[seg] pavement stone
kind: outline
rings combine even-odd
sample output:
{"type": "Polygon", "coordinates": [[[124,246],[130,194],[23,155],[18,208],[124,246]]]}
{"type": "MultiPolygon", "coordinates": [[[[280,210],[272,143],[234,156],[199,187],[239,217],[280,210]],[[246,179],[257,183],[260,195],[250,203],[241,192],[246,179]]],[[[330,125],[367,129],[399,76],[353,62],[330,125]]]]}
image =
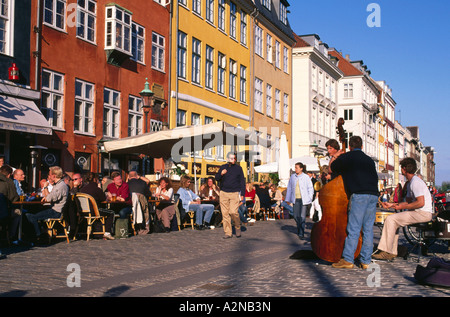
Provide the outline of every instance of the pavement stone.
{"type": "MultiPolygon", "coordinates": [[[[318,259],[298,260],[288,258],[297,250],[311,250],[309,239],[300,241],[295,234],[295,220],[259,221],[242,232],[242,238],[222,239],[224,234],[222,228],[199,231],[187,228],[177,232],[150,234],[111,241],[99,240],[77,240],[68,244],[62,240],[47,246],[2,248],[4,258],[0,260],[0,297],[142,297],[165,298],[211,298],[330,297],[449,297],[450,289],[421,285],[417,283],[413,276],[418,264],[425,266],[431,258],[423,258],[419,264],[413,259],[396,258],[393,262],[374,261],[374,270],[350,269],[335,269],[327,262],[318,259]],[[80,287],[68,287],[74,272],[68,266],[72,264],[79,265],[80,287]],[[372,285],[374,281],[379,281],[379,285],[372,285]],[[376,274],[380,279],[374,280],[376,274]]],[[[437,256],[450,260],[447,244],[436,244],[429,250],[437,256]]],[[[380,231],[374,227],[375,243],[379,240],[380,231]]],[[[306,233],[308,238],[312,225],[309,220],[306,233]]],[[[407,244],[402,238],[400,244],[407,244]]]]}

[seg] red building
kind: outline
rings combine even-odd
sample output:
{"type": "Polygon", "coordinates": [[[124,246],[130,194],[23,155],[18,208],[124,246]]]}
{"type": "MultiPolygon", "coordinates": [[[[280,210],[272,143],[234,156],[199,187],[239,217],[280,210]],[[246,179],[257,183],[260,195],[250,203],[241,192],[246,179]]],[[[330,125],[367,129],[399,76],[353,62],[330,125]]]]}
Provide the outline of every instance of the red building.
{"type": "Polygon", "coordinates": [[[69,173],[77,171],[89,171],[107,173],[111,170],[121,170],[126,172],[133,168],[153,168],[153,162],[132,154],[118,157],[102,154],[102,141],[142,134],[147,126],[144,119],[148,118],[148,129],[162,129],[162,122],[167,122],[167,107],[158,113],[153,110],[147,117],[144,113],[140,94],[147,79],[153,92],[155,108],[163,106],[168,98],[170,12],[170,5],[164,6],[165,1],[130,0],[117,0],[113,2],[106,0],[57,0],[49,1],[33,0],[31,16],[33,20],[31,24],[31,87],[41,92],[41,110],[54,130],[52,136],[38,136],[36,144],[46,148],[40,150],[40,164],[42,173],[46,173],[50,165],[59,165],[69,173]]]}

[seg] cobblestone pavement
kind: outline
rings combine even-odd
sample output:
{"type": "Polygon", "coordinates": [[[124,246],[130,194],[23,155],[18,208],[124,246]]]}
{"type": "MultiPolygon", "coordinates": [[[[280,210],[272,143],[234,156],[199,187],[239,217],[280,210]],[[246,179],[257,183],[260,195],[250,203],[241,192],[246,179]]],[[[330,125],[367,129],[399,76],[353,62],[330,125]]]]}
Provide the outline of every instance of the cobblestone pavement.
{"type": "MultiPolygon", "coordinates": [[[[241,238],[222,239],[223,229],[196,231],[187,228],[178,232],[152,234],[111,241],[97,240],[78,240],[68,244],[63,240],[48,246],[37,246],[32,248],[14,247],[1,250],[7,256],[0,260],[0,296],[63,297],[79,296],[84,297],[255,297],[262,298],[277,297],[445,297],[450,295],[450,289],[419,285],[413,276],[418,263],[413,259],[396,258],[393,262],[376,261],[375,269],[366,271],[359,269],[335,269],[327,262],[316,259],[295,260],[288,258],[297,250],[311,250],[309,240],[300,241],[295,234],[295,221],[291,220],[260,221],[243,232],[241,238]],[[68,287],[68,282],[72,284],[80,280],[80,287],[68,287]],[[73,264],[78,265],[79,269],[72,272],[73,264]],[[72,279],[78,271],[80,279],[72,279]]],[[[431,250],[438,256],[450,260],[447,246],[436,244],[431,250]]],[[[374,227],[376,244],[381,231],[374,227]]],[[[424,267],[430,258],[423,258],[420,263],[424,267]]],[[[312,225],[309,221],[307,225],[307,237],[312,225]]]]}

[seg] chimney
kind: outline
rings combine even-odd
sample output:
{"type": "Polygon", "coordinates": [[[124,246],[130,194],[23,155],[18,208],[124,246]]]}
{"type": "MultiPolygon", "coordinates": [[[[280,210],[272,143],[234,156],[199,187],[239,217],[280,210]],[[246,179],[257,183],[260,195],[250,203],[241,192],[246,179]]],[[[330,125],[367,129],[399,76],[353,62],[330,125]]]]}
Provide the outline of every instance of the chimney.
{"type": "Polygon", "coordinates": [[[350,55],[348,54],[346,54],[345,59],[349,61],[350,61],[350,55]]]}

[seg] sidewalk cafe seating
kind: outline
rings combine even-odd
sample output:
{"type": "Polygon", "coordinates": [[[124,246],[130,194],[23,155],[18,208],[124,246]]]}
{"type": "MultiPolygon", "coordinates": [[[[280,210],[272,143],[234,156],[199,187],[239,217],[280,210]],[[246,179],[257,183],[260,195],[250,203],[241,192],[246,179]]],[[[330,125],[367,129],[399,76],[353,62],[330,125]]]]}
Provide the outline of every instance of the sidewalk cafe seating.
{"type": "Polygon", "coordinates": [[[195,215],[193,211],[190,211],[186,212],[182,205],[182,201],[179,197],[179,194],[174,194],[175,205],[176,215],[178,225],[178,229],[181,230],[181,226],[185,227],[191,225],[191,227],[194,231],[194,217],[195,215]]]}
{"type": "Polygon", "coordinates": [[[46,224],[49,237],[49,244],[54,236],[55,239],[56,238],[66,238],[67,242],[68,243],[69,243],[68,228],[67,223],[65,219],[64,210],[63,211],[61,217],[62,218],[53,218],[45,219],[43,222],[46,224]],[[63,230],[64,234],[58,234],[58,229],[56,225],[60,226],[63,230]]]}
{"type": "Polygon", "coordinates": [[[89,241],[91,234],[100,234],[105,235],[105,217],[100,215],[97,204],[94,198],[90,195],[83,193],[77,193],[76,198],[78,202],[79,210],[79,215],[80,215],[78,224],[77,231],[83,221],[86,221],[87,228],[86,229],[87,241],[89,241]],[[102,231],[92,231],[92,225],[96,222],[101,222],[102,231]]]}

